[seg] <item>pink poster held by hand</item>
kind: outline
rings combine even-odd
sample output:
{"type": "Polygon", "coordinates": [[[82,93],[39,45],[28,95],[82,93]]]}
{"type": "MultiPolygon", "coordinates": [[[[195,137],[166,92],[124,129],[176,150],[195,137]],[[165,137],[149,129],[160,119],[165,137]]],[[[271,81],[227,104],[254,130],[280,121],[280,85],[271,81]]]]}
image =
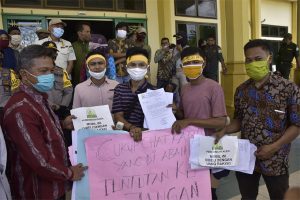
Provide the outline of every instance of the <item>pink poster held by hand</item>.
{"type": "Polygon", "coordinates": [[[211,199],[211,193],[210,176],[208,170],[190,170],[190,166],[188,162],[189,156],[189,142],[191,137],[195,134],[204,134],[203,130],[193,127],[189,127],[182,132],[184,133],[177,135],[172,135],[170,129],[155,131],[150,131],[143,133],[143,138],[142,142],[134,142],[132,138],[126,134],[103,135],[88,138],[85,142],[89,171],[89,184],[91,200],[188,200],[196,199],[207,200],[211,199]]]}

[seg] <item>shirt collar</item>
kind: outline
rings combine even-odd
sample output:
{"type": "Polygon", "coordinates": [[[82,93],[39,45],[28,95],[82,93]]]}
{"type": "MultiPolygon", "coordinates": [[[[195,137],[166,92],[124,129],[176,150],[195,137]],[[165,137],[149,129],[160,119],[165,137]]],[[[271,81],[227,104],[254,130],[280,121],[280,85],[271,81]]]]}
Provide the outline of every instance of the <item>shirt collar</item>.
{"type": "MultiPolygon", "coordinates": [[[[146,92],[146,91],[148,87],[148,83],[146,79],[145,79],[144,83],[138,87],[138,88],[135,93],[146,92]]],[[[129,88],[131,89],[131,80],[127,83],[129,88]]]]}
{"type": "Polygon", "coordinates": [[[41,93],[37,91],[31,87],[28,86],[23,84],[24,83],[21,83],[20,88],[21,91],[23,91],[33,98],[37,103],[42,104],[43,104],[44,99],[45,100],[47,100],[48,96],[46,93],[41,93]]]}
{"type": "MultiPolygon", "coordinates": [[[[90,77],[89,79],[88,77],[87,82],[88,87],[89,86],[93,85],[99,87],[93,83],[90,77]]],[[[99,86],[102,86],[104,84],[108,84],[109,82],[108,78],[106,76],[105,79],[104,83],[99,86]]]]}

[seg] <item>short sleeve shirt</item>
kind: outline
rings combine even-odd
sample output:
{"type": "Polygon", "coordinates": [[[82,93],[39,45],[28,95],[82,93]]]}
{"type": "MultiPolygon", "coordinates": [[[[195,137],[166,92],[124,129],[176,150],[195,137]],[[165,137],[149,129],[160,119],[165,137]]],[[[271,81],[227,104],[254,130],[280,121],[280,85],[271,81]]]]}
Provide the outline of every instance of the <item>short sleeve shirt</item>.
{"type": "MultiPolygon", "coordinates": [[[[68,61],[76,60],[76,58],[72,44],[68,41],[63,39],[61,39],[57,42],[55,42],[56,45],[58,50],[58,54],[56,59],[55,62],[56,65],[66,70],[66,69],[68,65],[68,61]]],[[[50,37],[43,39],[36,42],[36,44],[40,44],[41,46],[44,42],[48,41],[52,41],[51,37],[50,37]]]]}
{"type": "MultiPolygon", "coordinates": [[[[129,47],[129,45],[127,41],[126,40],[112,39],[114,40],[109,40],[108,43],[109,53],[126,53],[126,51],[129,47]]],[[[120,76],[127,76],[128,74],[125,67],[126,63],[126,61],[125,61],[121,63],[119,63],[116,67],[117,71],[117,75],[120,76]]],[[[116,61],[121,58],[115,58],[115,62],[116,61]]]]}
{"type": "MultiPolygon", "coordinates": [[[[259,147],[273,143],[285,134],[285,130],[291,125],[300,126],[300,95],[299,88],[293,83],[279,76],[272,74],[267,82],[259,89],[255,87],[254,81],[250,79],[239,86],[236,91],[234,100],[235,110],[234,118],[238,119],[241,123],[241,132],[242,138],[247,139],[252,143],[259,147]]],[[[288,165],[288,156],[290,149],[290,144],[285,145],[269,159],[265,160],[257,160],[256,165],[256,171],[260,172],[265,175],[276,176],[289,173],[287,172],[288,165]]]]}
{"type": "Polygon", "coordinates": [[[292,62],[293,58],[295,57],[299,57],[299,48],[295,43],[285,44],[287,43],[282,43],[279,50],[278,54],[279,58],[279,62],[288,62],[288,63],[292,62]]]}
{"type": "Polygon", "coordinates": [[[137,89],[134,94],[131,89],[130,82],[117,85],[117,86],[114,91],[113,103],[112,108],[112,113],[114,114],[119,112],[123,112],[124,114],[124,119],[130,123],[138,127],[143,128],[144,118],[144,114],[141,107],[140,103],[138,99],[138,95],[147,91],[147,89],[153,89],[155,88],[151,84],[146,81],[137,89]]]}
{"type": "MultiPolygon", "coordinates": [[[[181,104],[180,106],[184,113],[184,119],[207,119],[217,117],[223,117],[227,115],[224,97],[224,93],[222,87],[216,82],[210,79],[205,78],[199,85],[192,85],[189,83],[183,86],[181,93],[181,104]]],[[[208,135],[212,134],[215,131],[211,129],[206,129],[205,132],[208,135]]]]}

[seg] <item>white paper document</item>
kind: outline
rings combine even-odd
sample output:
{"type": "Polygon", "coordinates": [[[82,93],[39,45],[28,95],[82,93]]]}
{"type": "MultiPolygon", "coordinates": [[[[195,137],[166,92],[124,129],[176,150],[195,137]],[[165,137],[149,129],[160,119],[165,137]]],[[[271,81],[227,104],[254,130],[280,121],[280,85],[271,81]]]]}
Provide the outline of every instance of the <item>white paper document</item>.
{"type": "MultiPolygon", "coordinates": [[[[242,139],[238,139],[238,154],[237,165],[235,166],[229,166],[217,167],[209,166],[209,168],[216,169],[216,168],[220,168],[229,170],[234,171],[239,171],[244,173],[253,174],[256,158],[255,156],[256,146],[250,143],[249,140],[242,139]]],[[[199,162],[200,149],[200,143],[201,137],[205,137],[206,136],[195,135],[190,141],[190,153],[189,162],[191,166],[191,169],[204,169],[208,167],[206,166],[201,166],[199,162]]]]}
{"type": "Polygon", "coordinates": [[[138,95],[139,100],[145,116],[144,128],[149,128],[149,130],[157,130],[161,129],[170,128],[172,125],[176,120],[176,119],[172,111],[172,108],[167,108],[167,104],[168,105],[173,103],[173,94],[171,93],[166,93],[163,89],[159,89],[157,90],[147,90],[147,92],[138,95]]]}
{"type": "Polygon", "coordinates": [[[238,161],[238,140],[237,136],[226,136],[222,137],[218,144],[214,144],[215,139],[214,137],[204,136],[200,136],[199,162],[200,166],[215,167],[222,167],[233,166],[237,165],[238,161]]]}
{"type": "Polygon", "coordinates": [[[71,114],[76,116],[77,118],[78,119],[73,119],[73,124],[76,131],[81,129],[85,129],[106,130],[112,130],[112,126],[114,125],[110,110],[109,109],[108,105],[104,105],[102,106],[88,107],[84,107],[73,109],[71,110],[71,114]]]}

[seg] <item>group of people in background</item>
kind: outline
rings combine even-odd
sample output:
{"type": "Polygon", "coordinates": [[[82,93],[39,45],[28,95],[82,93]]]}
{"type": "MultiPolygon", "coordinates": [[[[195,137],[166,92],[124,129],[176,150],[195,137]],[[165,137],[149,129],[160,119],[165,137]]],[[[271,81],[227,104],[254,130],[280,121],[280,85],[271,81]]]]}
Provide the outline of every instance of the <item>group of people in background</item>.
{"type": "MultiPolygon", "coordinates": [[[[257,146],[255,172],[251,175],[237,172],[236,176],[243,199],[253,199],[257,197],[260,176],[264,178],[271,199],[283,199],[289,186],[288,159],[290,144],[299,134],[300,120],[300,92],[297,85],[287,80],[292,60],[295,56],[299,68],[299,49],[291,40],[291,35],[286,35],[279,53],[278,68],[280,75],[271,73],[269,67],[273,60],[270,46],[266,41],[258,39],[249,41],[244,47],[246,73],[250,78],[236,89],[234,100],[235,111],[233,119],[228,118],[223,90],[219,83],[219,61],[222,67],[222,73],[226,74],[227,70],[221,49],[216,43],[215,36],[209,36],[204,44],[199,41],[199,47],[189,47],[187,33],[179,31],[175,34],[176,44],[171,44],[168,38],[161,38],[161,48],[155,52],[154,62],[158,63],[156,87],[148,81],[150,76],[151,48],[146,42],[147,32],[144,27],[138,27],[134,33],[130,33],[126,23],[120,22],[115,27],[116,37],[108,41],[107,49],[98,47],[91,49],[91,26],[87,23],[79,23],[76,29],[78,40],[72,43],[62,38],[67,24],[59,19],[51,19],[47,30],[36,31],[39,38],[34,45],[23,47],[21,43],[21,33],[18,27],[10,27],[8,31],[0,30],[0,107],[1,125],[9,153],[7,165],[9,169],[8,177],[13,198],[20,199],[64,199],[70,182],[80,180],[88,168],[80,163],[72,167],[68,160],[66,148],[70,143],[70,132],[73,128],[72,121],[76,116],[70,115],[70,108],[88,107],[103,105],[109,105],[114,121],[123,123],[122,129],[128,132],[135,142],[143,140],[142,133],[144,129],[144,114],[138,99],[137,95],[145,92],[149,89],[163,88],[167,91],[174,93],[174,103],[167,106],[172,107],[177,120],[171,128],[173,134],[180,134],[182,129],[188,126],[204,127],[206,135],[215,135],[218,140],[226,134],[240,132],[243,139],[248,139],[257,146]]],[[[212,198],[217,199],[216,191],[220,179],[228,175],[230,171],[225,170],[211,174],[212,198]]],[[[10,198],[9,185],[1,178],[0,184],[6,189],[5,198],[10,198]]],[[[0,158],[6,158],[6,152],[2,151],[4,139],[0,136],[0,158]]],[[[4,160],[0,165],[0,174],[4,176],[6,165],[4,160]]]]}

